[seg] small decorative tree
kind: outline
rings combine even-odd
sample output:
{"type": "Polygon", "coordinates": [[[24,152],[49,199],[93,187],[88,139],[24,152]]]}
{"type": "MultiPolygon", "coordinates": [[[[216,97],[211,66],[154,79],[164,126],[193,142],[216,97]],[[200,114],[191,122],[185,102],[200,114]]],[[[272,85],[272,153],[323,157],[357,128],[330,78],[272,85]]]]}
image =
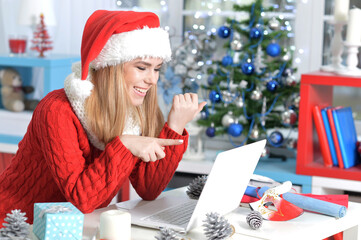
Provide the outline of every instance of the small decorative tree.
{"type": "Polygon", "coordinates": [[[53,49],[52,44],[52,40],[51,42],[50,37],[46,28],[46,26],[44,20],[44,15],[42,14],[40,14],[40,24],[38,24],[33,34],[32,45],[31,50],[34,50],[39,52],[39,57],[45,57],[44,52],[49,50],[53,49]]]}

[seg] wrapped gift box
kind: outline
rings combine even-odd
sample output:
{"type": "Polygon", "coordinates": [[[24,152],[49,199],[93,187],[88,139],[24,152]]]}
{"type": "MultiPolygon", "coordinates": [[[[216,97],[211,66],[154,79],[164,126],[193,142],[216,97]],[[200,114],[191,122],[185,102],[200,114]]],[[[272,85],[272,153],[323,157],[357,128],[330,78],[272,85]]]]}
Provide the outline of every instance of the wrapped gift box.
{"type": "Polygon", "coordinates": [[[54,203],[34,203],[34,212],[33,231],[36,236],[41,240],[73,239],[82,240],[82,235],[83,229],[84,217],[83,213],[78,210],[75,206],[68,202],[58,202],[54,203]]]}

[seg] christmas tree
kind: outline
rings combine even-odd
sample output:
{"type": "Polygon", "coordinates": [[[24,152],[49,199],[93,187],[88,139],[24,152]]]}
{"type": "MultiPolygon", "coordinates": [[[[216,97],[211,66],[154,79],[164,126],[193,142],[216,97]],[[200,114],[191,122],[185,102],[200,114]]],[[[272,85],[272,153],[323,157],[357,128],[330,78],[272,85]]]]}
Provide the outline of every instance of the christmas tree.
{"type": "Polygon", "coordinates": [[[226,41],[225,45],[226,53],[222,60],[215,63],[213,67],[208,69],[208,83],[202,87],[207,90],[210,103],[202,114],[202,118],[197,123],[206,127],[206,135],[210,137],[227,134],[234,146],[234,138],[240,138],[241,145],[261,139],[267,138],[270,145],[277,147],[290,145],[287,141],[288,135],[284,136],[282,129],[292,130],[296,129],[299,103],[299,83],[294,75],[296,69],[292,67],[293,49],[289,46],[280,46],[287,43],[289,30],[287,26],[288,22],[278,17],[268,17],[267,12],[271,13],[275,11],[273,7],[263,7],[262,0],[257,0],[253,3],[248,5],[234,5],[234,10],[238,12],[249,12],[249,18],[241,20],[227,19],[226,24],[218,29],[218,36],[226,41]]]}
{"type": "Polygon", "coordinates": [[[36,29],[33,34],[32,44],[31,50],[34,50],[39,52],[39,57],[45,57],[44,52],[52,49],[52,42],[48,33],[44,20],[44,16],[42,13],[40,16],[40,24],[37,25],[36,29]]]}

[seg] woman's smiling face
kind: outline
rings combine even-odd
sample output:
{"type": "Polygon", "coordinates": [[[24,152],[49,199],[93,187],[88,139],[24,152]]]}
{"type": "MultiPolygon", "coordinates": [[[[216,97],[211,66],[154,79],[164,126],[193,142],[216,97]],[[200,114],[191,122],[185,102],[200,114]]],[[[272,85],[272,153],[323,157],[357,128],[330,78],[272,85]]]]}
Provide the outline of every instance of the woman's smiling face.
{"type": "Polygon", "coordinates": [[[137,59],[124,63],[124,78],[127,92],[128,92],[131,102],[134,106],[138,106],[142,104],[146,95],[148,90],[158,82],[160,69],[163,63],[163,60],[159,58],[147,58],[145,59],[141,58],[137,58],[137,59]]]}

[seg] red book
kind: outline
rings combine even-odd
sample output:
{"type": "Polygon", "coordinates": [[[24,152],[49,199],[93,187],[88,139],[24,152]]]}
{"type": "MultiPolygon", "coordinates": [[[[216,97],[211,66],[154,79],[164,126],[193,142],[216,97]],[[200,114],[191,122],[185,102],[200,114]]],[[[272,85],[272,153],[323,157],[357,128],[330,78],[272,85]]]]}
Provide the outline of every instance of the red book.
{"type": "Polygon", "coordinates": [[[340,168],[344,168],[343,160],[341,152],[337,135],[337,132],[335,126],[332,112],[334,109],[338,109],[342,107],[337,107],[335,108],[331,108],[327,110],[327,113],[330,125],[332,135],[335,147],[338,163],[340,168]]]}
{"type": "Polygon", "coordinates": [[[321,113],[319,106],[315,105],[312,109],[314,122],[319,141],[319,144],[323,158],[324,164],[327,167],[332,167],[333,165],[332,159],[330,151],[326,133],[321,113]]]}

